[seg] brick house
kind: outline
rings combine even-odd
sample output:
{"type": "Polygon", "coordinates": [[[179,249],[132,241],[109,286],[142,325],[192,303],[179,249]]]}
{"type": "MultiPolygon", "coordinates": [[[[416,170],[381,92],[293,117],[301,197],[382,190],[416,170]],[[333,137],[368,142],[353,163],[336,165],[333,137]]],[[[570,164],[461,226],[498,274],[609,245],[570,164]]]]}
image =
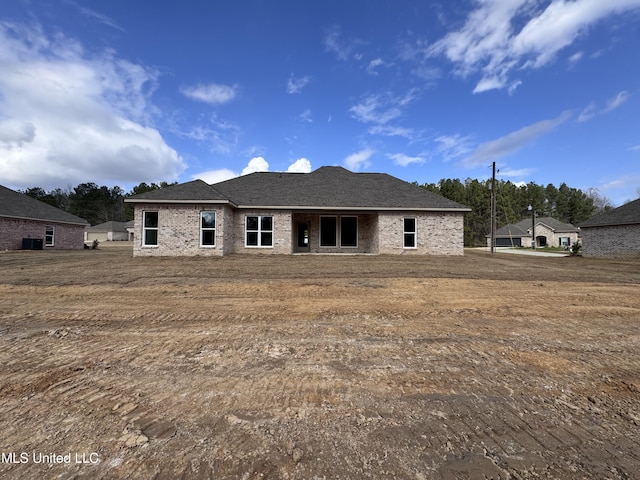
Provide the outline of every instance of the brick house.
{"type": "MultiPolygon", "coordinates": [[[[552,217],[541,217],[535,219],[535,233],[536,247],[569,247],[578,241],[579,233],[579,229],[574,225],[562,222],[552,217]]],[[[508,224],[496,230],[496,247],[531,247],[532,237],[532,219],[526,219],[514,224],[508,224]]],[[[487,234],[487,246],[490,247],[491,237],[487,234]]]]}
{"type": "Polygon", "coordinates": [[[87,224],[85,220],[62,210],[0,185],[0,250],[13,250],[25,248],[34,249],[82,249],[84,245],[83,241],[84,229],[87,224]]]}
{"type": "Polygon", "coordinates": [[[640,198],[619,207],[594,216],[579,225],[581,230],[582,244],[582,256],[587,257],[640,257],[640,198]]]}
{"type": "Polygon", "coordinates": [[[463,217],[468,208],[389,175],[376,173],[354,173],[340,167],[322,167],[311,173],[286,173],[266,172],[254,173],[211,185],[197,180],[129,197],[126,201],[134,204],[134,256],[166,256],[223,255],[231,253],[265,253],[269,254],[326,253],[413,254],[463,255],[463,217]]]}

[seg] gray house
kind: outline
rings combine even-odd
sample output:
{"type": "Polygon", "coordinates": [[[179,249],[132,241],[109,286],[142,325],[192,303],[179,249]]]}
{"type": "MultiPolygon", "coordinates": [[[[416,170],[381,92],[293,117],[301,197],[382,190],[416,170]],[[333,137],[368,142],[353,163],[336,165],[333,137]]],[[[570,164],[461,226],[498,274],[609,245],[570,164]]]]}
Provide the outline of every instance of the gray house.
{"type": "Polygon", "coordinates": [[[582,255],[586,257],[640,257],[640,198],[614,209],[604,212],[593,217],[580,224],[582,243],[582,255]]]}
{"type": "Polygon", "coordinates": [[[340,167],[322,167],[311,173],[282,173],[266,172],[254,173],[211,185],[197,180],[129,197],[126,201],[134,204],[134,256],[222,255],[236,253],[288,254],[299,253],[348,253],[463,255],[463,217],[468,208],[389,175],[376,173],[354,173],[340,167]]]}
{"type": "MultiPolygon", "coordinates": [[[[579,229],[573,225],[561,222],[552,217],[541,217],[535,219],[535,235],[536,247],[544,247],[548,246],[561,247],[569,247],[574,243],[578,241],[579,229]]],[[[532,242],[532,223],[531,219],[526,219],[514,224],[509,224],[502,227],[496,231],[496,247],[530,247],[532,242]]],[[[487,236],[487,246],[490,246],[490,236],[487,236]]]]}
{"type": "Polygon", "coordinates": [[[83,219],[35,199],[0,185],[0,250],[30,249],[82,249],[84,245],[83,240],[83,233],[87,222],[83,219]]]}

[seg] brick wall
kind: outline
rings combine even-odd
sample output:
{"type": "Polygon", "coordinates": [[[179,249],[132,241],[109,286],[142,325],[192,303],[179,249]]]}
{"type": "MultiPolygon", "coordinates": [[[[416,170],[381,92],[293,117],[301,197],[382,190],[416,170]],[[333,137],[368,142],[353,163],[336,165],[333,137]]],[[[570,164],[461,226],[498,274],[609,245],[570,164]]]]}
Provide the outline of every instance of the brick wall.
{"type": "Polygon", "coordinates": [[[378,238],[379,246],[377,251],[381,254],[418,254],[441,255],[464,255],[464,236],[463,213],[445,212],[418,212],[402,214],[387,212],[380,212],[378,219],[378,238]],[[416,217],[416,248],[404,248],[404,239],[403,235],[404,227],[403,221],[405,217],[416,217]]]}
{"type": "Polygon", "coordinates": [[[463,255],[463,214],[444,212],[418,212],[403,214],[382,212],[368,214],[344,212],[337,213],[338,237],[339,241],[340,216],[358,216],[358,247],[319,247],[320,218],[325,213],[311,212],[293,214],[291,210],[235,210],[227,206],[213,205],[139,205],[135,206],[134,232],[134,256],[168,256],[221,255],[233,253],[258,254],[290,254],[296,251],[296,223],[303,221],[309,224],[310,253],[345,253],[463,255]],[[273,245],[269,247],[245,246],[245,226],[246,216],[273,216],[273,245]],[[203,209],[216,211],[216,247],[200,247],[200,213],[203,209]],[[158,246],[142,246],[142,232],[143,211],[158,211],[158,246]],[[404,248],[403,221],[404,217],[413,217],[417,220],[416,248],[404,248]]]}
{"type": "Polygon", "coordinates": [[[293,236],[292,227],[292,212],[288,210],[238,210],[232,213],[233,231],[231,235],[232,245],[230,253],[263,254],[290,254],[293,252],[292,247],[293,236]],[[245,222],[247,216],[273,216],[273,247],[259,247],[245,246],[245,222]]]}
{"type": "Polygon", "coordinates": [[[134,223],[134,233],[133,252],[134,256],[218,256],[223,255],[223,246],[226,233],[224,228],[225,224],[222,220],[228,213],[229,207],[217,205],[139,205],[135,205],[134,223]],[[216,225],[215,246],[200,246],[200,215],[201,211],[216,211],[216,225]],[[158,246],[143,246],[143,215],[144,211],[158,211],[158,246]]]}
{"type": "Polygon", "coordinates": [[[640,256],[640,224],[629,225],[598,227],[581,227],[582,251],[583,257],[636,257],[640,256]]]}
{"type": "Polygon", "coordinates": [[[77,225],[31,220],[0,217],[0,250],[13,250],[22,248],[22,239],[27,238],[42,239],[44,245],[46,226],[50,225],[54,227],[54,246],[44,246],[43,249],[82,249],[84,246],[84,225],[77,225]]]}

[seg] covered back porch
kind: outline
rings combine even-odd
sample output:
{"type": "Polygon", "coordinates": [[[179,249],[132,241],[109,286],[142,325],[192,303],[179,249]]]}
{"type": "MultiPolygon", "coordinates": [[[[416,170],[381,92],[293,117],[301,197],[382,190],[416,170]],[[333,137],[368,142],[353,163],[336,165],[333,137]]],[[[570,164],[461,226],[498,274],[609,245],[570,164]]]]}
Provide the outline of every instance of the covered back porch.
{"type": "Polygon", "coordinates": [[[379,250],[378,237],[378,212],[328,211],[299,211],[292,214],[292,247],[293,253],[364,253],[377,254],[379,250]]]}

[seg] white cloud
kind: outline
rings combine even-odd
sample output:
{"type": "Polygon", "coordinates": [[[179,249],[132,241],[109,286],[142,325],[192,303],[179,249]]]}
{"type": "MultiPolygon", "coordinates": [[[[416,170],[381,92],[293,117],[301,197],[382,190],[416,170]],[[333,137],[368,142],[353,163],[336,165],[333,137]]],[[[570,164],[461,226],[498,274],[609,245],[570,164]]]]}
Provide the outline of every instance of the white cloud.
{"type": "Polygon", "coordinates": [[[574,65],[580,61],[584,56],[584,52],[580,51],[579,51],[569,57],[569,61],[570,65],[574,65]]]}
{"type": "Polygon", "coordinates": [[[596,108],[596,103],[592,102],[579,114],[578,119],[579,122],[584,122],[589,120],[594,117],[597,113],[596,108]]]}
{"type": "Polygon", "coordinates": [[[8,119],[0,123],[0,142],[7,144],[11,144],[13,143],[21,147],[26,142],[28,143],[34,141],[36,130],[34,124],[29,121],[24,121],[16,119],[8,119]]]}
{"type": "Polygon", "coordinates": [[[398,153],[394,154],[387,154],[388,158],[392,159],[394,164],[405,167],[414,164],[421,164],[425,163],[426,159],[422,157],[418,156],[412,157],[402,153],[398,153]]]}
{"type": "Polygon", "coordinates": [[[312,114],[310,109],[307,109],[301,113],[297,118],[301,121],[307,123],[313,123],[313,119],[312,114]]]}
{"type": "Polygon", "coordinates": [[[300,93],[305,86],[310,82],[311,78],[312,77],[306,76],[298,78],[294,78],[292,74],[287,82],[287,93],[292,94],[300,93]]]}
{"type": "Polygon", "coordinates": [[[529,177],[535,170],[531,168],[526,168],[516,169],[508,168],[504,169],[500,168],[498,173],[500,177],[517,178],[529,177]]]}
{"type": "Polygon", "coordinates": [[[351,107],[349,110],[353,118],[364,123],[374,123],[382,125],[401,116],[405,108],[415,101],[418,97],[417,90],[412,89],[402,96],[394,96],[390,93],[371,95],[367,96],[359,103],[351,107]]]}
{"type": "Polygon", "coordinates": [[[371,156],[375,153],[373,149],[367,148],[357,152],[356,152],[348,156],[344,159],[344,165],[349,169],[353,171],[359,171],[360,169],[369,167],[371,164],[369,160],[371,156]]]}
{"type": "Polygon", "coordinates": [[[227,103],[233,100],[237,96],[238,88],[236,85],[232,86],[213,83],[207,84],[198,84],[198,85],[182,87],[180,91],[186,96],[192,99],[214,105],[227,103]]]}
{"type": "Polygon", "coordinates": [[[325,35],[322,42],[325,48],[325,51],[335,54],[337,58],[342,61],[347,61],[354,53],[354,58],[358,59],[362,56],[353,52],[364,42],[354,39],[344,39],[340,27],[336,25],[333,25],[325,30],[325,35]]]}
{"type": "Polygon", "coordinates": [[[598,115],[602,115],[610,112],[622,106],[630,97],[629,91],[621,91],[614,97],[608,100],[604,108],[598,110],[596,103],[592,102],[582,111],[578,117],[578,122],[585,122],[598,115]]]}
{"type": "Polygon", "coordinates": [[[224,169],[211,170],[199,173],[192,176],[192,179],[200,179],[210,184],[218,183],[239,176],[236,172],[226,168],[222,168],[224,169]]]}
{"type": "Polygon", "coordinates": [[[174,180],[186,166],[177,152],[166,144],[159,132],[151,126],[156,110],[150,100],[158,75],[155,70],[118,58],[112,50],[92,55],[87,54],[80,43],[61,34],[49,36],[41,28],[0,22],[0,178],[6,183],[21,188],[33,186],[56,188],[89,181],[105,183],[174,180]]]}
{"type": "MultiPolygon", "coordinates": [[[[588,27],[606,18],[640,8],[640,0],[584,0],[543,2],[539,0],[475,0],[476,8],[469,14],[463,27],[449,33],[429,47],[426,53],[430,56],[444,55],[455,64],[455,73],[464,77],[478,73],[481,77],[473,92],[478,92],[507,87],[512,84],[509,78],[512,71],[527,68],[539,68],[553,62],[559,52],[574,43],[577,38],[587,33],[588,27]]],[[[578,60],[574,54],[573,61],[578,60]]]]}
{"type": "Polygon", "coordinates": [[[312,167],[310,161],[305,158],[300,158],[293,163],[288,167],[287,172],[292,173],[308,173],[312,171],[312,167]]]}
{"type": "Polygon", "coordinates": [[[445,161],[449,161],[453,159],[457,159],[469,154],[473,149],[474,139],[470,136],[463,136],[459,134],[452,135],[440,135],[435,140],[437,145],[435,151],[442,156],[445,161]]]}
{"type": "Polygon", "coordinates": [[[241,175],[245,175],[257,172],[265,172],[269,171],[269,164],[263,157],[259,156],[251,159],[248,163],[246,167],[242,170],[241,175]]]}
{"type": "Polygon", "coordinates": [[[544,120],[522,128],[497,139],[479,145],[476,150],[463,160],[463,166],[470,167],[486,164],[513,153],[519,150],[537,138],[551,131],[569,119],[571,115],[569,112],[565,112],[555,119],[544,120]]]}
{"type": "Polygon", "coordinates": [[[387,68],[392,66],[392,64],[389,64],[381,59],[382,58],[375,58],[369,62],[366,69],[368,74],[376,76],[378,75],[378,67],[387,67],[387,68]]]}
{"type": "Polygon", "coordinates": [[[605,113],[612,111],[618,108],[623,104],[629,99],[630,95],[627,91],[621,91],[614,97],[608,101],[606,106],[602,112],[605,113]]]}
{"type": "Polygon", "coordinates": [[[369,133],[373,135],[380,135],[394,137],[392,136],[397,136],[406,138],[410,140],[413,140],[415,136],[415,133],[413,129],[404,127],[385,125],[375,125],[369,128],[369,133]]]}

